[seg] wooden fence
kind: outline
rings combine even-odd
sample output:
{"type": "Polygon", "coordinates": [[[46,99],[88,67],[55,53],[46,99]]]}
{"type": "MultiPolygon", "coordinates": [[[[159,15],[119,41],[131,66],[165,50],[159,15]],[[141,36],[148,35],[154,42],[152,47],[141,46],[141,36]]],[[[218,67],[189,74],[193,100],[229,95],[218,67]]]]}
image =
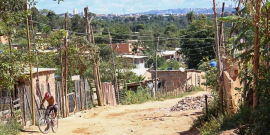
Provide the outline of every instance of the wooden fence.
{"type": "MultiPolygon", "coordinates": [[[[3,90],[0,90],[0,123],[3,122],[9,121],[9,119],[12,115],[17,116],[20,114],[18,118],[17,118],[20,123],[21,121],[23,125],[30,125],[31,121],[32,111],[32,105],[31,103],[32,99],[30,87],[29,85],[21,84],[17,85],[13,97],[7,97],[3,90]]],[[[79,111],[89,109],[94,106],[94,93],[92,88],[87,79],[81,79],[83,80],[74,81],[74,88],[72,88],[72,92],[67,95],[69,109],[69,113],[73,113],[79,111]]],[[[55,86],[55,92],[50,86],[50,84],[39,84],[43,86],[47,85],[46,90],[42,87],[40,88],[38,83],[34,88],[34,100],[35,116],[37,121],[40,116],[45,114],[40,114],[39,107],[44,94],[46,91],[50,92],[54,96],[56,101],[58,105],[58,113],[61,118],[63,111],[63,104],[65,107],[65,102],[62,97],[61,83],[57,82],[55,86]]],[[[112,83],[102,83],[104,102],[106,105],[110,105],[112,106],[117,105],[116,98],[116,94],[112,83]]]]}
{"type": "Polygon", "coordinates": [[[107,105],[109,105],[113,106],[117,105],[116,98],[115,90],[112,84],[113,83],[109,83],[105,82],[106,83],[102,83],[102,87],[103,93],[104,103],[107,105]]]}

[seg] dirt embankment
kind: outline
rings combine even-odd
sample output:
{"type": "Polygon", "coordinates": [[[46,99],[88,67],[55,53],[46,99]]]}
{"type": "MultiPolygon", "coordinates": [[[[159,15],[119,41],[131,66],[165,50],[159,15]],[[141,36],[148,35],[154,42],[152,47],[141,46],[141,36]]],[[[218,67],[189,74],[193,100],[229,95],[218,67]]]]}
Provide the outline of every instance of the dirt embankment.
{"type": "MultiPolygon", "coordinates": [[[[201,109],[190,110],[182,111],[171,111],[171,108],[177,104],[180,99],[174,99],[163,101],[148,102],[143,104],[129,105],[108,106],[104,107],[97,107],[91,110],[76,113],[70,117],[63,119],[59,120],[59,129],[56,135],[84,134],[95,135],[135,135],[171,135],[188,134],[191,132],[187,132],[192,124],[193,119],[198,115],[201,114],[201,109]]],[[[41,134],[38,129],[38,127],[31,127],[20,134],[20,135],[33,134],[41,134]]],[[[207,93],[205,92],[199,92],[190,96],[197,96],[202,95],[207,93]]],[[[56,134],[51,132],[49,134],[56,134]]]]}

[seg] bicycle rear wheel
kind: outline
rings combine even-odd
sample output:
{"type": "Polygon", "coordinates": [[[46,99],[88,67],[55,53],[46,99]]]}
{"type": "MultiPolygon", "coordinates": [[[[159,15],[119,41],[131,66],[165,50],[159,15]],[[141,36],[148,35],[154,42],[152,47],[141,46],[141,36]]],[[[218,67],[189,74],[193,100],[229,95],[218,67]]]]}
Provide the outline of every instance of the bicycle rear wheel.
{"type": "Polygon", "coordinates": [[[55,134],[57,132],[58,128],[58,118],[54,118],[56,119],[52,120],[53,124],[52,122],[52,130],[55,134]]]}
{"type": "Polygon", "coordinates": [[[50,123],[47,123],[46,118],[45,120],[44,116],[41,116],[39,119],[39,125],[38,126],[40,131],[45,134],[49,133],[50,129],[50,123]]]}

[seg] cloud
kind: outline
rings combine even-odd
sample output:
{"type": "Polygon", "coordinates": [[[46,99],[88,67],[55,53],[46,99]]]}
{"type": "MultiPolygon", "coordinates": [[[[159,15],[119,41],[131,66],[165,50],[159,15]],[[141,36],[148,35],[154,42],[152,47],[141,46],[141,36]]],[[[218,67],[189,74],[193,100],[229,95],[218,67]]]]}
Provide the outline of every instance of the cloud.
{"type": "Polygon", "coordinates": [[[77,4],[79,5],[83,5],[85,2],[85,0],[80,0],[80,2],[79,0],[77,4]]]}
{"type": "MultiPolygon", "coordinates": [[[[125,9],[125,13],[134,13],[143,12],[151,10],[163,10],[167,9],[184,8],[199,8],[204,7],[211,8],[212,6],[211,0],[65,0],[59,4],[56,2],[52,0],[37,0],[37,7],[38,7],[42,9],[44,8],[55,11],[57,13],[63,13],[67,11],[71,11],[75,8],[79,10],[79,11],[83,11],[83,8],[87,6],[89,7],[89,11],[100,14],[111,14],[109,13],[123,14],[123,9],[125,9]]],[[[225,1],[227,6],[228,5],[233,2],[231,2],[227,0],[218,0],[216,1],[220,3],[225,1]]]]}

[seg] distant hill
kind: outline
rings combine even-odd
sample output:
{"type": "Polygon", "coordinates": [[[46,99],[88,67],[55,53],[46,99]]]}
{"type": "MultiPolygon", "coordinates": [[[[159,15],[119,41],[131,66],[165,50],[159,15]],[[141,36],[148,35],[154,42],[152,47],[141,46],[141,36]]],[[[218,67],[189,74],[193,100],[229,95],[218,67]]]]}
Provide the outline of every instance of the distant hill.
{"type": "MultiPolygon", "coordinates": [[[[212,8],[178,8],[176,9],[159,10],[153,10],[145,12],[139,13],[142,14],[146,14],[144,15],[151,14],[185,14],[189,12],[194,11],[195,13],[202,14],[206,14],[208,13],[213,14],[213,12],[212,8]]],[[[226,7],[225,10],[225,12],[235,12],[235,9],[234,8],[226,7]]],[[[217,8],[217,12],[220,13],[221,13],[221,8],[217,8]]]]}

